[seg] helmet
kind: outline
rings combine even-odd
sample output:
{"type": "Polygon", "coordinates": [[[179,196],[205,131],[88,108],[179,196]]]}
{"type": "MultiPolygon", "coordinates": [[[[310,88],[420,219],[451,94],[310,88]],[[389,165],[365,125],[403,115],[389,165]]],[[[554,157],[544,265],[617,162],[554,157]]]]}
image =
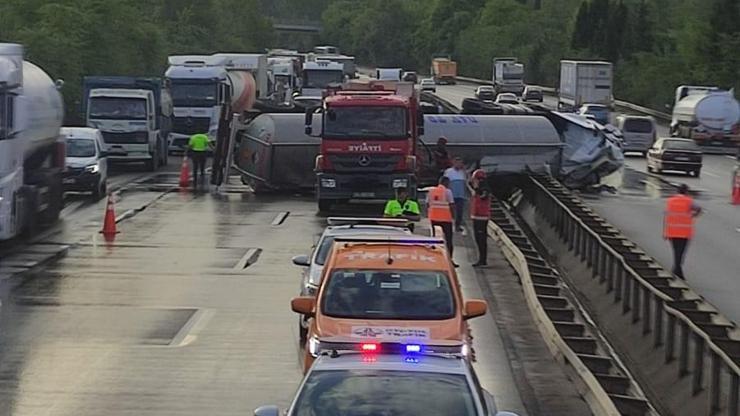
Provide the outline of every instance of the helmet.
{"type": "Polygon", "coordinates": [[[472,177],[479,180],[481,179],[485,179],[486,178],[486,174],[484,170],[480,169],[478,169],[473,172],[472,177]]]}

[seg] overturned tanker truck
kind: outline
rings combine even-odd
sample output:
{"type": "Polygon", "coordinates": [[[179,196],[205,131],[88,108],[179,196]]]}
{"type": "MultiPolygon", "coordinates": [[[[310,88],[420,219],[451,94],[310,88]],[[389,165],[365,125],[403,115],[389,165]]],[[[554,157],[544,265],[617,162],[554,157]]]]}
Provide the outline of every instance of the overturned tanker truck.
{"type": "MultiPolygon", "coordinates": [[[[481,168],[494,175],[550,173],[572,189],[597,185],[602,178],[620,169],[624,163],[619,137],[612,132],[579,116],[565,113],[545,112],[534,114],[528,111],[526,115],[460,115],[454,114],[424,115],[425,130],[417,147],[416,182],[419,187],[435,184],[441,171],[435,166],[432,151],[439,137],[446,137],[448,152],[453,156],[460,156],[469,168],[481,168]]],[[[256,192],[275,191],[311,192],[316,189],[315,161],[320,149],[320,138],[305,134],[304,114],[261,114],[235,132],[234,169],[239,172],[244,183],[250,185],[256,192]]],[[[315,114],[313,126],[320,126],[320,116],[315,114]]]]}

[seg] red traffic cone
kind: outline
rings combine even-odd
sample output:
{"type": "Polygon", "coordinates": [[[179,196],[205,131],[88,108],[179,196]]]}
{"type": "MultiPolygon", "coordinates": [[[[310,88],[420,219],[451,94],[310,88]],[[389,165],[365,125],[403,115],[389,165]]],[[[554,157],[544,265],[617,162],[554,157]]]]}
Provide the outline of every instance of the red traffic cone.
{"type": "Polygon", "coordinates": [[[112,195],[108,197],[103,227],[100,233],[107,237],[109,236],[113,236],[118,233],[116,226],[116,219],[113,202],[112,195]]]}
{"type": "Polygon", "coordinates": [[[184,156],[180,171],[179,186],[181,188],[187,188],[190,183],[190,174],[188,162],[188,158],[184,156]]]}
{"type": "Polygon", "coordinates": [[[734,205],[740,205],[740,165],[734,170],[734,175],[732,193],[731,203],[734,205]]]}

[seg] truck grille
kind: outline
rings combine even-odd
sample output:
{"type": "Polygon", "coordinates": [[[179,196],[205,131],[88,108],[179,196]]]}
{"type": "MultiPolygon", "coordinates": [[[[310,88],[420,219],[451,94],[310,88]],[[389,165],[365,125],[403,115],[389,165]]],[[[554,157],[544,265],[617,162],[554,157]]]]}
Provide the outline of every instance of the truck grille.
{"type": "Polygon", "coordinates": [[[207,134],[210,128],[211,121],[210,118],[196,117],[175,117],[173,124],[173,132],[181,134],[191,135],[198,133],[203,133],[207,134]]]}
{"type": "Polygon", "coordinates": [[[114,132],[102,132],[103,138],[105,143],[110,144],[142,144],[148,142],[148,136],[147,132],[137,131],[139,132],[124,132],[120,133],[114,132]]]}
{"type": "Polygon", "coordinates": [[[329,155],[329,160],[336,172],[371,172],[375,173],[382,172],[393,172],[401,159],[401,155],[370,155],[366,154],[356,155],[329,155]]]}

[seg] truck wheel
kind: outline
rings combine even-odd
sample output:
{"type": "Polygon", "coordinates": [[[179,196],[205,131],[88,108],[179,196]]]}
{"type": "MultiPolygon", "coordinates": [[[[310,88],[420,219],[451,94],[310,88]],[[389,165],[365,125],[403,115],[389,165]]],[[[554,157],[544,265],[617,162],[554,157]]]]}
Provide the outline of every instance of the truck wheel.
{"type": "Polygon", "coordinates": [[[322,199],[318,199],[318,206],[319,212],[323,212],[322,213],[330,211],[330,210],[332,206],[331,200],[322,199]]]}

